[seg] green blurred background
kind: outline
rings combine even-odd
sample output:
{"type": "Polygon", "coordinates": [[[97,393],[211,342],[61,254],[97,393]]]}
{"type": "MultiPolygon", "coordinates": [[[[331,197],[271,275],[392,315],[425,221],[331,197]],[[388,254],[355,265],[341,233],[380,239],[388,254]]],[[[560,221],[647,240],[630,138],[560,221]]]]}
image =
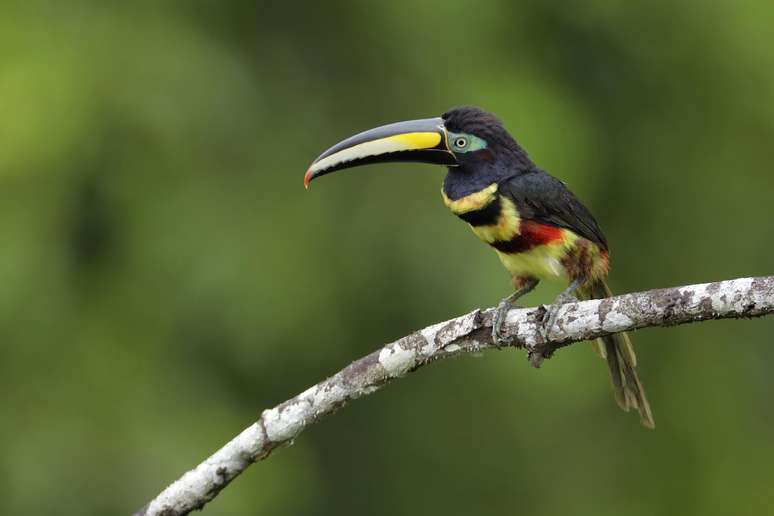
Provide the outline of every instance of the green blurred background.
{"type": "MultiPolygon", "coordinates": [[[[510,291],[509,278],[494,254],[442,205],[439,192],[444,170],[420,165],[375,166],[329,176],[304,191],[302,175],[312,158],[343,137],[382,123],[438,115],[451,106],[473,103],[495,112],[540,165],[566,181],[596,214],[613,247],[612,288],[620,292],[773,273],[772,171],[774,152],[774,4],[767,0],[707,2],[505,1],[264,3],[253,1],[81,2],[0,2],[0,231],[4,244],[0,258],[1,376],[0,474],[2,514],[128,514],[256,419],[257,415],[376,348],[415,329],[496,302],[510,291]]],[[[634,335],[658,428],[647,432],[613,403],[605,365],[582,343],[561,352],[537,372],[519,351],[493,352],[432,365],[327,418],[239,478],[205,509],[211,515],[482,514],[581,515],[772,514],[774,318],[645,330],[634,335]]],[[[543,286],[527,303],[549,302],[561,287],[543,286]]]]}

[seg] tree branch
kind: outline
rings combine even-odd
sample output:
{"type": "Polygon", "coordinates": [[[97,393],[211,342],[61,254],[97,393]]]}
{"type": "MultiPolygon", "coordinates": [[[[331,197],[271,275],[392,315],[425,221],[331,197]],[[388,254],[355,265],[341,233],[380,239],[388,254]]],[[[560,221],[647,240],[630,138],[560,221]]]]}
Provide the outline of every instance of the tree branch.
{"type": "MultiPolygon", "coordinates": [[[[232,480],[254,462],[265,459],[277,447],[289,444],[304,429],[352,400],[374,392],[387,383],[430,362],[462,353],[475,352],[494,347],[490,334],[493,309],[473,312],[426,328],[404,337],[354,362],[339,372],[280,405],[264,411],[259,419],[210,457],[169,486],[134,516],[160,515],[167,516],[183,515],[202,507],[213,498],[232,480]]],[[[561,308],[548,340],[544,341],[541,331],[545,307],[514,309],[509,312],[504,329],[507,336],[513,338],[512,346],[526,349],[533,356],[548,356],[559,347],[609,334],[653,326],[668,326],[712,319],[757,317],[774,312],[774,276],[754,278],[746,278],[621,295],[612,298],[566,304],[561,308]]]]}

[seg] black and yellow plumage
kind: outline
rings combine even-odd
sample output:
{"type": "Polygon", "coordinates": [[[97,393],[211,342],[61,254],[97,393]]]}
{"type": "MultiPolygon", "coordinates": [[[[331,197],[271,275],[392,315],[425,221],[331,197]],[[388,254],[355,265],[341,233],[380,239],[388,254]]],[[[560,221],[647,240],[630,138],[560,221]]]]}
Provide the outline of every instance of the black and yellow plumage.
{"type": "MultiPolygon", "coordinates": [[[[451,109],[441,117],[386,125],[354,136],[334,146],[316,159],[305,176],[305,184],[323,174],[368,163],[391,161],[413,161],[446,165],[449,169],[441,190],[445,204],[454,214],[469,224],[475,234],[495,251],[512,278],[515,292],[500,303],[493,329],[493,336],[498,342],[504,316],[514,300],[530,291],[542,280],[565,280],[571,285],[560,296],[550,312],[547,325],[549,331],[560,302],[570,301],[574,292],[587,299],[608,297],[610,293],[605,281],[609,268],[609,248],[601,229],[589,211],[562,182],[536,166],[494,115],[472,107],[451,109]]],[[[638,409],[643,425],[653,428],[654,423],[648,401],[636,371],[636,358],[627,334],[622,333],[602,338],[598,345],[599,353],[607,359],[617,403],[625,410],[638,409]]]]}

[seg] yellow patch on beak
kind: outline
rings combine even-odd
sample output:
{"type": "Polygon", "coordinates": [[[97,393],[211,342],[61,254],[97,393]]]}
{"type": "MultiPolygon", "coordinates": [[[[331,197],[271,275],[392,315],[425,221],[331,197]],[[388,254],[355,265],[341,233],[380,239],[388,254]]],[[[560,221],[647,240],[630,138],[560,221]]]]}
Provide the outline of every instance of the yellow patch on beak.
{"type": "Polygon", "coordinates": [[[387,139],[395,141],[397,143],[406,150],[417,150],[435,148],[441,141],[441,135],[436,132],[417,132],[415,133],[410,133],[400,134],[388,137],[387,139]]]}

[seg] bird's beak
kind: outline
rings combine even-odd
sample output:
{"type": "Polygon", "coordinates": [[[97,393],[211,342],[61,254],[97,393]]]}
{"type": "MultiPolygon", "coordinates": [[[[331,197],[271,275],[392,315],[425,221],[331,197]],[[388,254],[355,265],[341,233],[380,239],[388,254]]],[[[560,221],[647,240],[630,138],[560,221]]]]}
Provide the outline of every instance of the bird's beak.
{"type": "Polygon", "coordinates": [[[448,148],[447,135],[442,118],[430,118],[394,123],[369,130],[346,139],[327,150],[314,161],[304,176],[304,184],[307,188],[312,179],[335,171],[372,163],[395,162],[419,162],[452,166],[457,164],[455,156],[448,148]]]}

